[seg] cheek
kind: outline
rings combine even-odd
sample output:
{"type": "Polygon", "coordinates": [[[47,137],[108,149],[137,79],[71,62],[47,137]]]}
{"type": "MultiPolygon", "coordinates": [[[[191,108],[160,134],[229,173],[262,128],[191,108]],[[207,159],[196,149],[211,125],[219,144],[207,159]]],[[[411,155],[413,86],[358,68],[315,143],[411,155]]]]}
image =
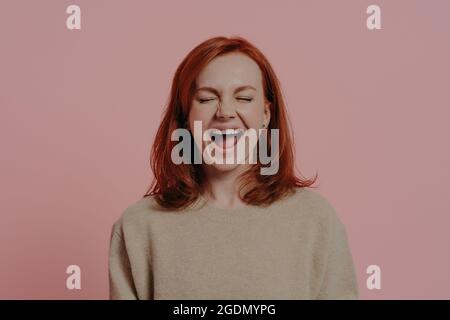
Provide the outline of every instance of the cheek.
{"type": "Polygon", "coordinates": [[[264,114],[264,109],[263,105],[259,103],[254,103],[256,104],[250,104],[242,106],[237,110],[239,114],[247,125],[249,127],[253,128],[257,128],[261,127],[262,122],[264,114]]]}
{"type": "Polygon", "coordinates": [[[215,112],[210,108],[204,108],[204,106],[200,106],[196,104],[193,104],[191,108],[188,116],[188,120],[192,128],[194,124],[194,121],[202,121],[202,125],[205,126],[214,116],[215,112]]]}

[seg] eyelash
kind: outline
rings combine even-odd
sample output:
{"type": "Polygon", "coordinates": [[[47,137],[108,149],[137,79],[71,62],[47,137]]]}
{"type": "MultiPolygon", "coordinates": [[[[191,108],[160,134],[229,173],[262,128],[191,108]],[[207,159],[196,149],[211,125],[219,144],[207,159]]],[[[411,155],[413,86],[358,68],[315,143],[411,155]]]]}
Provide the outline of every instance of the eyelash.
{"type": "MultiPolygon", "coordinates": [[[[205,103],[216,99],[214,98],[210,98],[212,99],[199,99],[200,104],[201,103],[205,103]]],[[[254,99],[252,98],[237,98],[237,100],[243,100],[247,102],[250,102],[254,99]]]]}

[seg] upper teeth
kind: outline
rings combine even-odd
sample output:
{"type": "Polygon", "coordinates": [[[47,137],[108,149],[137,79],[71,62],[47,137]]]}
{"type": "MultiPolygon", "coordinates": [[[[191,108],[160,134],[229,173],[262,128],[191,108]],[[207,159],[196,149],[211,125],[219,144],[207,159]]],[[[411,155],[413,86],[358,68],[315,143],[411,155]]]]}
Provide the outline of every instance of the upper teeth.
{"type": "Polygon", "coordinates": [[[213,133],[213,135],[215,134],[219,134],[219,131],[223,136],[223,134],[228,135],[238,135],[242,133],[242,130],[240,129],[227,129],[221,130],[215,129],[213,133]]]}

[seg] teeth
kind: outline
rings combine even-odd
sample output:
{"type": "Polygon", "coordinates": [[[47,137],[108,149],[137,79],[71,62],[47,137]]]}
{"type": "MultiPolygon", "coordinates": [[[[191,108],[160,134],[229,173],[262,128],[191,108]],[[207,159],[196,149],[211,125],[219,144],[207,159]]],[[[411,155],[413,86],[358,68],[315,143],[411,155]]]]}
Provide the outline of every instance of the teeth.
{"type": "Polygon", "coordinates": [[[221,132],[220,134],[230,136],[235,135],[233,136],[238,136],[242,134],[242,130],[240,129],[226,129],[222,130],[217,130],[221,132]]]}

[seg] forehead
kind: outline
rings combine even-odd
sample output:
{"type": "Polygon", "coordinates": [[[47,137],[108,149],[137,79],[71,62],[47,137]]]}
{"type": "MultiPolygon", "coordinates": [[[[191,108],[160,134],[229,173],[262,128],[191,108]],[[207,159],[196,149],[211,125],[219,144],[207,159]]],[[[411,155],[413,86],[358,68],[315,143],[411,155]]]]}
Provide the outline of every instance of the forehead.
{"type": "Polygon", "coordinates": [[[242,53],[228,53],[215,58],[206,65],[200,73],[196,81],[198,87],[207,86],[225,87],[237,85],[251,85],[255,87],[262,87],[262,76],[258,65],[252,58],[242,53]]]}

